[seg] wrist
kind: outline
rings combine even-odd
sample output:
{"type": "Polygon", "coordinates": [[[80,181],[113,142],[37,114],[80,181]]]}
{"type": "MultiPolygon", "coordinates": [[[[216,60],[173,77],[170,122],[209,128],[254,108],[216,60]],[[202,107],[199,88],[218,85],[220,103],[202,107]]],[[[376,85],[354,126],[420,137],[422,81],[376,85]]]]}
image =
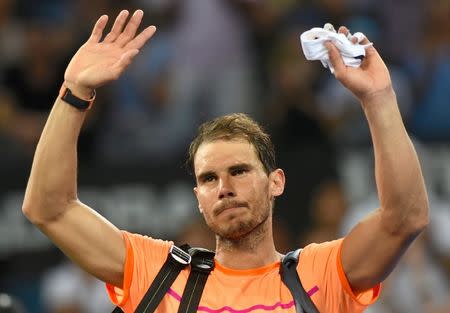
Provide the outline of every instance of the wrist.
{"type": "Polygon", "coordinates": [[[363,98],[361,99],[361,103],[364,109],[364,110],[373,108],[374,107],[378,106],[387,105],[390,103],[396,103],[396,95],[394,89],[390,86],[386,87],[386,88],[376,92],[367,95],[363,98]]]}
{"type": "Polygon", "coordinates": [[[87,100],[91,99],[95,91],[95,89],[79,85],[71,82],[65,81],[64,81],[63,85],[70,89],[71,93],[75,96],[82,99],[87,100]]]}
{"type": "Polygon", "coordinates": [[[95,99],[96,95],[95,89],[85,88],[72,84],[64,82],[61,87],[59,94],[59,98],[66,103],[76,108],[81,111],[85,111],[90,109],[95,99]]]}
{"type": "Polygon", "coordinates": [[[397,103],[396,96],[394,91],[391,87],[390,90],[385,90],[374,95],[370,99],[366,99],[362,104],[363,109],[368,122],[371,129],[375,126],[384,128],[385,127],[390,128],[394,125],[399,125],[403,123],[400,111],[397,103]]]}

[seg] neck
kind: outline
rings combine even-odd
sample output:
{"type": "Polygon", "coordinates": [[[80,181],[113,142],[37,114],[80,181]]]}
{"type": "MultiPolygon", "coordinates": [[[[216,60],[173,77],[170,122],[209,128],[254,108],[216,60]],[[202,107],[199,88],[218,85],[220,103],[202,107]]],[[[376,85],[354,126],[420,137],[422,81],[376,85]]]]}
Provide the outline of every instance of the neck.
{"type": "Polygon", "coordinates": [[[234,269],[248,269],[260,267],[279,261],[282,255],[276,251],[273,239],[272,228],[272,216],[269,217],[247,234],[239,238],[234,239],[219,237],[221,236],[216,235],[216,259],[223,266],[234,269]]]}

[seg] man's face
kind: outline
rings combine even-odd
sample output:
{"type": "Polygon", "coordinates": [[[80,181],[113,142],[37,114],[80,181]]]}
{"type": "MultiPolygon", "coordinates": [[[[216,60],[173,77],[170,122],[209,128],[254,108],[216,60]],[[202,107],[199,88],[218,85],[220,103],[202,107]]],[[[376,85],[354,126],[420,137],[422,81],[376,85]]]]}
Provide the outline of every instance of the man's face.
{"type": "Polygon", "coordinates": [[[194,161],[194,165],[197,185],[194,189],[198,202],[200,210],[203,214],[206,222],[213,232],[223,238],[232,239],[237,239],[244,236],[268,219],[271,214],[273,198],[282,193],[284,188],[284,175],[282,170],[278,169],[267,175],[253,145],[243,139],[219,140],[202,143],[198,149],[194,161]]]}

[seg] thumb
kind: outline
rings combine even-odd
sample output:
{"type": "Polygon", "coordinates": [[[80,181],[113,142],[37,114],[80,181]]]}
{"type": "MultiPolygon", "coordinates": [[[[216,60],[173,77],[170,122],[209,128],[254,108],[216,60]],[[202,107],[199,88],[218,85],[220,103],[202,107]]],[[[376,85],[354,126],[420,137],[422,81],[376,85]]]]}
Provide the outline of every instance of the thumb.
{"type": "Polygon", "coordinates": [[[334,68],[334,74],[337,78],[337,76],[345,71],[346,67],[341,56],[339,51],[335,45],[330,41],[328,41],[324,43],[324,44],[328,51],[330,62],[334,68]]]}

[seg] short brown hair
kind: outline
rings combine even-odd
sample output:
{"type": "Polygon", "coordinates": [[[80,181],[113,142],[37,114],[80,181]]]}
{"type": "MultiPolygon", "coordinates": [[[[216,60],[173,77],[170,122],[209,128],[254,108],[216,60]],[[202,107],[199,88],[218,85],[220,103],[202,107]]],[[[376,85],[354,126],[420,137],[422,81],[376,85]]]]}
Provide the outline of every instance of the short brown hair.
{"type": "Polygon", "coordinates": [[[274,146],[269,136],[257,122],[244,113],[235,113],[222,116],[206,122],[201,125],[198,129],[198,134],[191,143],[189,149],[189,153],[187,163],[193,174],[195,172],[194,163],[195,156],[200,145],[205,142],[211,142],[217,140],[229,140],[241,138],[246,140],[253,145],[262,164],[267,175],[276,169],[275,152],[274,146]]]}

